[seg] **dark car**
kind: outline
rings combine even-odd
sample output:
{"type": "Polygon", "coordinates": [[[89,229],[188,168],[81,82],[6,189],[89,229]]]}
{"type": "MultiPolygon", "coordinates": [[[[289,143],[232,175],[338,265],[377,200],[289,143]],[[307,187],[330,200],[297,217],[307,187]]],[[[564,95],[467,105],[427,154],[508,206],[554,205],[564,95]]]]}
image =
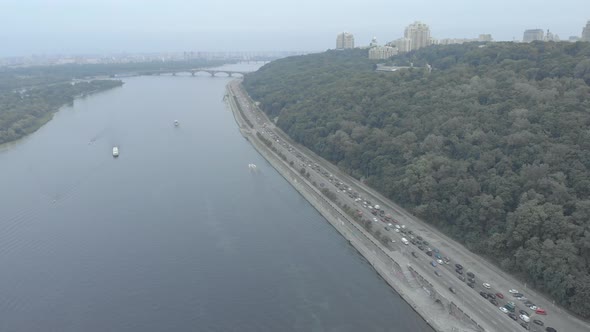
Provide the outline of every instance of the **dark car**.
{"type": "Polygon", "coordinates": [[[413,253],[411,253],[413,257],[417,258],[418,257],[416,253],[413,251],[411,252],[413,253]]]}
{"type": "Polygon", "coordinates": [[[545,330],[548,332],[557,332],[557,330],[551,327],[547,327],[545,330]]]}
{"type": "Polygon", "coordinates": [[[450,291],[455,294],[456,294],[456,290],[452,287],[449,287],[449,291],[450,291]]]}
{"type": "Polygon", "coordinates": [[[417,239],[421,241],[424,239],[420,236],[417,236],[417,239]]]}
{"type": "Polygon", "coordinates": [[[466,272],[467,276],[471,278],[475,278],[475,275],[471,272],[467,272],[467,274],[466,272]]]}
{"type": "Polygon", "coordinates": [[[436,271],[434,272],[435,274],[436,275],[440,277],[442,275],[438,272],[440,271],[436,271]]]}
{"type": "Polygon", "coordinates": [[[474,285],[476,284],[472,283],[468,283],[468,286],[472,288],[474,288],[474,285]]]}
{"type": "Polygon", "coordinates": [[[459,269],[454,270],[457,271],[455,272],[462,275],[463,273],[463,271],[459,269]]]}
{"type": "Polygon", "coordinates": [[[534,322],[534,323],[540,326],[542,326],[545,324],[540,320],[536,319],[532,321],[534,322]]]}
{"type": "Polygon", "coordinates": [[[432,256],[433,255],[432,251],[429,251],[425,253],[429,256],[432,256]]]}
{"type": "Polygon", "coordinates": [[[462,270],[463,268],[464,267],[460,264],[455,264],[456,269],[462,270]]]}
{"type": "Polygon", "coordinates": [[[488,293],[488,297],[494,299],[496,299],[496,295],[492,293],[488,293]]]}
{"type": "Polygon", "coordinates": [[[524,322],[521,322],[520,325],[524,328],[528,330],[528,324],[524,322]]]}
{"type": "Polygon", "coordinates": [[[512,319],[516,321],[518,318],[514,313],[509,313],[508,316],[512,319]]]}
{"type": "Polygon", "coordinates": [[[423,251],[424,250],[424,246],[422,245],[418,245],[418,248],[423,251]]]}
{"type": "Polygon", "coordinates": [[[520,298],[524,296],[523,294],[519,293],[515,293],[514,292],[513,297],[520,298]]]}
{"type": "Polygon", "coordinates": [[[471,278],[468,278],[468,281],[471,283],[475,283],[475,280],[471,278]]]}
{"type": "Polygon", "coordinates": [[[466,280],[464,276],[460,275],[458,276],[459,280],[460,280],[464,282],[466,280]]]}
{"type": "Polygon", "coordinates": [[[493,299],[488,300],[491,301],[489,302],[496,306],[498,305],[498,304],[497,300],[492,298],[493,299]]]}
{"type": "Polygon", "coordinates": [[[530,314],[524,310],[519,310],[519,313],[523,315],[529,316],[530,318],[530,314]]]}
{"type": "Polygon", "coordinates": [[[427,246],[430,244],[426,241],[423,241],[423,244],[427,246]]]}
{"type": "Polygon", "coordinates": [[[484,298],[487,299],[487,293],[486,293],[482,291],[483,292],[478,293],[484,298]]]}

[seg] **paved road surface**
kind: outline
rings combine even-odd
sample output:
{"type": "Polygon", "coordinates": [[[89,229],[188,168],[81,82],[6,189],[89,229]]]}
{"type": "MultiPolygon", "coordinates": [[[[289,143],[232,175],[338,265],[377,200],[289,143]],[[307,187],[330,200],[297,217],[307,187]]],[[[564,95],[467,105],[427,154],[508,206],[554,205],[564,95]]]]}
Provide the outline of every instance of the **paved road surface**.
{"type": "Polygon", "coordinates": [[[514,321],[497,308],[512,300],[517,304],[516,315],[521,308],[530,314],[531,321],[527,326],[530,331],[544,331],[546,326],[551,326],[560,331],[590,331],[590,325],[572,316],[501,271],[482,258],[470,252],[461,245],[450,239],[361,183],[341,172],[333,165],[317,156],[307,149],[294,143],[268,120],[265,114],[258,109],[244,93],[235,80],[232,87],[244,112],[250,119],[255,129],[273,142],[275,147],[290,159],[298,162],[293,167],[298,170],[303,166],[310,175],[310,181],[316,182],[320,186],[336,193],[339,201],[362,212],[364,219],[378,218],[372,224],[380,229],[382,234],[388,234],[395,242],[390,245],[392,254],[396,252],[405,255],[419,272],[431,276],[430,281],[442,295],[453,300],[461,307],[468,307],[479,316],[476,320],[483,320],[490,326],[495,326],[500,331],[519,331],[526,330],[521,326],[522,320],[514,321]],[[404,245],[401,241],[402,236],[407,238],[419,236],[428,242],[428,247],[439,250],[441,256],[450,257],[449,264],[438,264],[435,268],[429,264],[436,258],[428,256],[414,245],[404,245]],[[548,316],[540,316],[513,297],[507,290],[517,288],[531,301],[548,312],[548,316]],[[373,215],[369,205],[377,205],[384,211],[384,215],[391,215],[398,225],[404,225],[406,234],[394,232],[395,226],[387,226],[379,214],[373,215]],[[475,274],[475,284],[473,289],[458,278],[459,274],[455,272],[455,263],[463,264],[465,272],[469,271],[475,274]],[[503,293],[504,299],[497,299],[499,305],[494,305],[479,295],[480,290],[489,293],[503,293]],[[532,323],[535,318],[545,322],[543,327],[532,323]],[[486,289],[481,285],[485,282],[491,284],[491,289],[486,289]],[[451,294],[449,287],[456,289],[456,294],[451,294]],[[440,276],[436,276],[434,271],[439,271],[440,276]],[[412,251],[418,256],[413,258],[412,251]],[[409,229],[413,234],[408,234],[409,229]]]}

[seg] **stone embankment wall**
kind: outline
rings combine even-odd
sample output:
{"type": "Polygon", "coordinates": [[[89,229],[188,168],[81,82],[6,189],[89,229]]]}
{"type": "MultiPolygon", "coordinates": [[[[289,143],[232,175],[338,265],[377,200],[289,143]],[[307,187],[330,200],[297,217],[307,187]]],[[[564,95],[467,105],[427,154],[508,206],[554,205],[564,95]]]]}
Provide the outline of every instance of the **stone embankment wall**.
{"type": "Polygon", "coordinates": [[[243,118],[238,105],[230,86],[228,84],[226,101],[231,110],[242,134],[267,161],[321,214],[325,217],[328,222],[349,241],[352,246],[361,253],[386,282],[419,314],[437,331],[485,331],[482,327],[468,316],[454,303],[446,299],[436,291],[434,286],[411,266],[406,258],[400,252],[387,253],[385,248],[370,234],[353,220],[337,205],[330,201],[304,177],[297,172],[286,162],[273,153],[256,135],[256,130],[250,127],[250,122],[243,118]],[[429,306],[423,306],[426,302],[429,306]]]}

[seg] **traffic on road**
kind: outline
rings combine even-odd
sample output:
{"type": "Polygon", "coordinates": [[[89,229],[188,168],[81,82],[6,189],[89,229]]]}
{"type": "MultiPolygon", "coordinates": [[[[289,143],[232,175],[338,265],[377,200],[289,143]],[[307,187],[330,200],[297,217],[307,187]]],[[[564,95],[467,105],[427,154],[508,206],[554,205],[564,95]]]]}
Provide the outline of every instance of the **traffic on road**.
{"type": "Polygon", "coordinates": [[[238,93],[238,98],[246,114],[254,124],[254,129],[258,131],[291,161],[291,166],[303,174],[320,188],[333,192],[337,200],[354,209],[355,219],[370,223],[389,239],[388,250],[401,252],[418,265],[432,271],[432,283],[447,291],[454,297],[456,302],[472,308],[489,321],[491,326],[502,326],[512,330],[523,328],[530,331],[557,331],[551,323],[551,311],[535,303],[534,297],[516,289],[501,289],[483,275],[478,275],[470,266],[469,262],[461,262],[451,254],[431,243],[432,234],[422,234],[423,229],[404,224],[402,216],[395,210],[376,201],[362,190],[340,178],[324,165],[313,160],[277,133],[276,129],[259,110],[254,109],[245,95],[238,93]]]}

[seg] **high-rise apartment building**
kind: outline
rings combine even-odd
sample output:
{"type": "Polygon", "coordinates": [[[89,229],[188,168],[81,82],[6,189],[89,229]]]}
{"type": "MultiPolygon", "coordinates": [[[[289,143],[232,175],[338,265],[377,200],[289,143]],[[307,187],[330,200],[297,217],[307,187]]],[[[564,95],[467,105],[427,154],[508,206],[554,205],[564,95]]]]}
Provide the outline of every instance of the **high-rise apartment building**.
{"type": "Polygon", "coordinates": [[[589,20],[586,25],[583,29],[580,41],[586,41],[590,42],[590,20],[589,20]]]}
{"type": "Polygon", "coordinates": [[[399,52],[403,53],[408,52],[412,50],[412,40],[408,38],[400,38],[388,43],[388,46],[395,46],[398,50],[399,52]]]}
{"type": "Polygon", "coordinates": [[[543,41],[544,39],[544,31],[541,29],[528,29],[530,30],[525,30],[523,36],[523,42],[530,42],[538,40],[543,41]]]}
{"type": "Polygon", "coordinates": [[[336,42],[336,49],[350,49],[354,48],[354,36],[351,34],[346,32],[342,32],[344,33],[338,34],[336,42]]]}
{"type": "Polygon", "coordinates": [[[398,50],[396,47],[386,46],[375,46],[370,48],[368,53],[369,59],[387,59],[397,54],[398,54],[398,50]]]}
{"type": "Polygon", "coordinates": [[[404,32],[404,38],[411,40],[411,50],[415,50],[431,45],[431,41],[430,30],[427,24],[425,24],[417,21],[407,26],[404,32]]]}

